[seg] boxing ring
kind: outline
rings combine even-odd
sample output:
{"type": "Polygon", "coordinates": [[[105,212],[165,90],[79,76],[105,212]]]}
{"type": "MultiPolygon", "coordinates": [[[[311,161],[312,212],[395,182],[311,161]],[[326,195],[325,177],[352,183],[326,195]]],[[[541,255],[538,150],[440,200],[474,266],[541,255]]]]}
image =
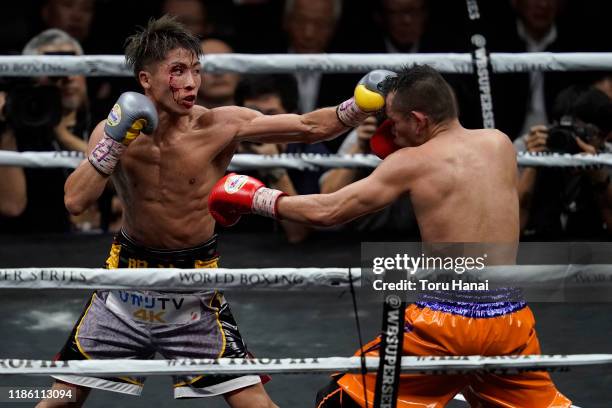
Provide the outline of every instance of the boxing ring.
{"type": "MultiPolygon", "coordinates": [[[[281,374],[318,374],[342,371],[359,372],[361,367],[359,358],[327,357],[287,355],[283,356],[264,356],[248,361],[212,360],[99,360],[52,362],[46,359],[0,358],[0,375],[48,376],[54,374],[70,374],[125,375],[129,374],[160,375],[201,372],[216,374],[258,373],[281,374]]],[[[316,55],[271,55],[261,56],[234,54],[230,55],[209,55],[203,61],[203,69],[210,72],[267,73],[307,71],[346,73],[367,71],[376,68],[397,69],[406,65],[427,63],[442,72],[469,74],[475,71],[474,59],[471,54],[375,55],[342,54],[316,55]]],[[[108,271],[94,268],[50,267],[22,268],[0,265],[0,289],[11,290],[45,291],[105,288],[174,289],[182,287],[180,277],[203,272],[199,270],[142,270],[136,269],[108,271]],[[27,276],[54,276],[58,279],[26,279],[27,276]]],[[[586,367],[593,370],[612,366],[612,354],[558,354],[550,355],[511,357],[503,356],[406,357],[402,358],[401,369],[403,373],[449,374],[479,371],[509,373],[524,370],[545,370],[569,376],[575,367],[586,367]]],[[[289,289],[306,293],[311,290],[346,291],[351,283],[357,284],[361,270],[352,268],[315,267],[255,269],[251,268],[217,269],[214,274],[237,277],[230,283],[217,280],[213,282],[191,280],[183,286],[192,289],[215,288],[233,290],[247,290],[256,297],[259,291],[285,291],[289,289]],[[248,276],[259,276],[256,285],[248,276]]],[[[131,72],[124,66],[123,56],[1,56],[0,73],[4,76],[70,75],[79,74],[90,76],[130,76],[131,72]]],[[[552,54],[548,53],[504,54],[491,53],[488,57],[492,72],[612,70],[612,53],[582,53],[552,54]]],[[[280,167],[303,170],[342,167],[375,167],[380,159],[370,155],[282,155],[276,156],[236,155],[232,161],[232,170],[241,170],[280,167]]],[[[85,157],[74,152],[14,152],[0,151],[0,165],[6,166],[75,168],[85,157]]],[[[612,154],[587,155],[531,154],[518,155],[518,165],[558,167],[612,166],[612,154]]],[[[368,358],[366,364],[367,371],[377,371],[378,359],[368,358]]],[[[612,267],[598,272],[612,277],[612,267]]]]}

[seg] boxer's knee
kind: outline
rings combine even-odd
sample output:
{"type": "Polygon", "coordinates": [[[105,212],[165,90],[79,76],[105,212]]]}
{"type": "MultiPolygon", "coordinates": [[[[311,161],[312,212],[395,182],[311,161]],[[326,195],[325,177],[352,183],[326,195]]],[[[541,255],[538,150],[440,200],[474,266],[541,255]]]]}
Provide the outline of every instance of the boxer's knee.
{"type": "Polygon", "coordinates": [[[232,408],[279,408],[270,398],[261,383],[234,391],[224,395],[225,399],[232,408]]]}

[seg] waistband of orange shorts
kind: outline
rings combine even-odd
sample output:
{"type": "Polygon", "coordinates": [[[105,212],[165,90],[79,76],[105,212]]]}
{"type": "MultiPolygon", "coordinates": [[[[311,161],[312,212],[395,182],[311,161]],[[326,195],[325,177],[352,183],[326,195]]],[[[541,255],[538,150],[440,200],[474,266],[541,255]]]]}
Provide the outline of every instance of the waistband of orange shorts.
{"type": "Polygon", "coordinates": [[[418,307],[444,312],[465,317],[480,318],[486,318],[502,316],[518,311],[526,307],[527,305],[523,298],[522,292],[520,288],[508,287],[510,288],[500,288],[484,291],[430,291],[420,293],[416,303],[418,307]]]}

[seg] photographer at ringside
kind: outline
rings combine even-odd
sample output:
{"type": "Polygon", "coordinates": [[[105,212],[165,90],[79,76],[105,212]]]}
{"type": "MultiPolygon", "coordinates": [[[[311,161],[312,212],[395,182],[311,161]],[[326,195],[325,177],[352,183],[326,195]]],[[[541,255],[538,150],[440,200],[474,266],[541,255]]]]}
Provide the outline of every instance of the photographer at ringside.
{"type": "MultiPolygon", "coordinates": [[[[86,82],[84,77],[79,75],[56,77],[16,78],[5,78],[2,91],[5,95],[5,102],[2,108],[2,122],[0,122],[0,137],[7,149],[19,151],[74,151],[85,152],[87,145],[86,138],[91,126],[88,106],[86,82]]],[[[24,168],[26,197],[25,209],[18,216],[10,218],[0,218],[0,230],[23,233],[28,232],[67,232],[72,229],[71,221],[64,205],[63,194],[63,185],[71,170],[63,168],[24,168]]],[[[83,51],[79,43],[65,32],[57,29],[48,29],[34,37],[24,46],[23,55],[82,55],[83,51]]],[[[15,168],[0,166],[0,179],[16,181],[14,177],[15,168]]]]}
{"type": "MultiPolygon", "coordinates": [[[[526,240],[609,239],[612,228],[612,185],[609,180],[612,170],[608,167],[587,168],[535,167],[520,167],[519,188],[521,231],[526,240]]],[[[529,133],[513,142],[517,151],[534,153],[549,152],[554,153],[585,154],[612,153],[611,137],[612,123],[612,103],[609,97],[598,89],[573,86],[561,92],[556,99],[554,111],[556,120],[550,125],[539,125],[531,127],[529,133]]]]}

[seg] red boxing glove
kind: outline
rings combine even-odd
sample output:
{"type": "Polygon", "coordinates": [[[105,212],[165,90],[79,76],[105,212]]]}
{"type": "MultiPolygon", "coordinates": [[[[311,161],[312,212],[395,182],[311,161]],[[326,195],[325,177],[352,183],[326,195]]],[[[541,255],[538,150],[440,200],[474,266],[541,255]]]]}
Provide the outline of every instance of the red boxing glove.
{"type": "Polygon", "coordinates": [[[208,202],[208,207],[210,212],[214,219],[222,225],[228,227],[236,224],[242,215],[252,213],[270,217],[276,218],[276,210],[278,198],[286,194],[281,191],[272,189],[266,188],[262,182],[249,176],[230,173],[219,180],[213,187],[209,195],[208,202]]]}
{"type": "Polygon", "coordinates": [[[394,138],[391,132],[393,123],[389,118],[380,125],[374,134],[370,139],[370,147],[372,152],[382,159],[384,159],[397,150],[401,148],[394,142],[394,138]]]}

